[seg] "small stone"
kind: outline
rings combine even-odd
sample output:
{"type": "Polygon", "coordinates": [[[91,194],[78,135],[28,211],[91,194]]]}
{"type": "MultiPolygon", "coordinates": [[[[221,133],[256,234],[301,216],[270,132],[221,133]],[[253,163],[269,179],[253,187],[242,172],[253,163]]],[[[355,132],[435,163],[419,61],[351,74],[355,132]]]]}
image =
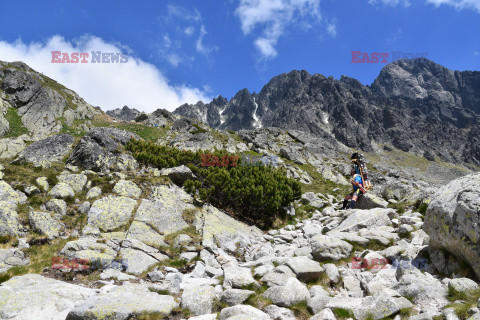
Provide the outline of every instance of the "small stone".
{"type": "Polygon", "coordinates": [[[180,260],[190,261],[194,259],[198,256],[198,253],[196,252],[184,252],[180,254],[180,260]]]}
{"type": "Polygon", "coordinates": [[[86,197],[87,201],[89,199],[95,198],[101,196],[102,192],[102,190],[98,187],[94,187],[90,189],[87,194],[86,197]]]}
{"type": "Polygon", "coordinates": [[[34,194],[39,194],[41,193],[40,189],[36,188],[38,187],[33,186],[29,186],[24,189],[26,194],[29,196],[36,195],[34,194]]]}
{"type": "Polygon", "coordinates": [[[310,259],[306,257],[295,257],[290,259],[286,261],[286,266],[290,267],[295,274],[299,280],[306,281],[310,281],[318,279],[323,271],[323,269],[319,263],[310,259]]]}
{"type": "Polygon", "coordinates": [[[142,192],[142,191],[136,184],[131,181],[127,180],[119,180],[115,185],[113,189],[113,192],[118,194],[119,196],[123,196],[132,198],[137,199],[139,198],[142,192]]]}
{"type": "Polygon", "coordinates": [[[90,202],[86,201],[87,202],[83,202],[79,207],[78,211],[82,214],[87,214],[89,211],[91,206],[90,202]]]}
{"type": "Polygon", "coordinates": [[[67,213],[67,205],[65,201],[60,199],[50,199],[45,205],[46,209],[50,211],[64,215],[67,213]]]}
{"type": "Polygon", "coordinates": [[[74,197],[75,194],[73,188],[72,190],[71,186],[65,183],[60,182],[51,189],[48,194],[49,195],[55,198],[61,198],[74,197]]]}
{"type": "Polygon", "coordinates": [[[241,304],[249,298],[250,296],[255,295],[254,291],[238,289],[226,289],[221,295],[219,300],[223,302],[230,306],[241,304]]]}
{"type": "Polygon", "coordinates": [[[48,179],[45,177],[40,177],[36,179],[36,181],[37,185],[41,188],[43,192],[48,192],[49,188],[49,186],[48,179]]]}
{"type": "Polygon", "coordinates": [[[173,243],[173,247],[175,248],[179,248],[188,244],[192,241],[192,238],[189,236],[185,234],[180,234],[174,239],[173,243]]]}
{"type": "Polygon", "coordinates": [[[271,300],[275,304],[282,307],[290,307],[296,304],[306,300],[311,296],[306,286],[299,281],[298,279],[294,278],[289,278],[283,286],[274,286],[266,290],[263,294],[263,296],[271,300]]]}

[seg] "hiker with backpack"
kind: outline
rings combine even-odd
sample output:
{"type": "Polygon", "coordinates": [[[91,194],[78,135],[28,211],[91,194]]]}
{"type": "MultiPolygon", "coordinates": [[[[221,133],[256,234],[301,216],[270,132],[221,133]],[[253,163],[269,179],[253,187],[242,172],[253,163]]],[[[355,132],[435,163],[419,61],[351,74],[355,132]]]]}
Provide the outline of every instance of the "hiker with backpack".
{"type": "Polygon", "coordinates": [[[368,179],[368,172],[366,166],[366,162],[363,154],[355,153],[351,157],[352,166],[351,171],[351,181],[353,188],[353,192],[352,192],[346,196],[343,202],[342,209],[346,209],[349,201],[351,200],[350,207],[351,209],[355,208],[357,200],[364,194],[367,192],[368,187],[370,187],[370,183],[368,179]]]}

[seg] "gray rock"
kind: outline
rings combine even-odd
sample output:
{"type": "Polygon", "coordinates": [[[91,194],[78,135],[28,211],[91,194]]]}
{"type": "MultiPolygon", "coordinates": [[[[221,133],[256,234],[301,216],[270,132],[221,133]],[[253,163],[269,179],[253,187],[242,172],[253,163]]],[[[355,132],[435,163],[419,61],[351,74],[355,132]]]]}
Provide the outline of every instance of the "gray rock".
{"type": "Polygon", "coordinates": [[[152,313],[157,312],[165,316],[170,314],[178,305],[172,296],[158,294],[149,290],[147,286],[126,283],[121,286],[117,286],[108,292],[87,298],[87,300],[70,311],[66,319],[70,320],[91,319],[113,319],[124,320],[129,319],[136,315],[149,312],[152,313]]]}
{"type": "Polygon", "coordinates": [[[448,287],[453,289],[459,292],[466,292],[477,289],[478,288],[478,284],[474,281],[468,278],[455,278],[457,279],[453,279],[448,282],[448,287]]]}
{"type": "MultiPolygon", "coordinates": [[[[410,273],[406,273],[401,276],[398,281],[400,281],[392,288],[403,296],[412,297],[415,304],[421,308],[432,310],[445,306],[449,302],[446,300],[447,292],[446,287],[437,279],[436,279],[431,275],[427,273],[422,273],[414,268],[410,273]]],[[[397,269],[397,274],[400,269],[397,269]]]]}
{"type": "Polygon", "coordinates": [[[324,264],[323,267],[328,278],[329,278],[330,282],[335,284],[339,282],[340,278],[340,274],[336,265],[331,263],[326,263],[328,264],[324,264]]]}
{"type": "Polygon", "coordinates": [[[88,213],[88,221],[84,231],[93,230],[88,232],[94,232],[97,230],[104,232],[112,231],[125,225],[130,219],[137,204],[135,200],[129,198],[110,195],[94,202],[88,213]]]}
{"type": "Polygon", "coordinates": [[[223,291],[221,295],[220,296],[220,300],[230,306],[241,304],[249,298],[250,296],[255,295],[255,292],[250,290],[234,289],[228,289],[224,291],[223,291]]]}
{"type": "Polygon", "coordinates": [[[65,183],[69,185],[76,193],[81,192],[84,188],[88,180],[86,175],[82,174],[66,174],[64,173],[59,176],[58,177],[59,182],[65,183]]]}
{"type": "Polygon", "coordinates": [[[293,147],[294,146],[288,146],[290,147],[281,148],[280,151],[280,155],[285,158],[289,160],[293,161],[298,164],[306,164],[306,162],[299,150],[293,147]]]}
{"type": "Polygon", "coordinates": [[[7,202],[9,202],[13,204],[18,204],[20,199],[19,200],[19,196],[15,191],[8,183],[4,181],[0,181],[0,201],[7,202]]]}
{"type": "Polygon", "coordinates": [[[229,288],[236,288],[241,289],[253,284],[256,284],[256,282],[252,275],[251,269],[247,268],[243,268],[236,266],[224,268],[224,287],[229,288]]]}
{"type": "Polygon", "coordinates": [[[11,268],[17,266],[29,265],[30,261],[29,259],[25,257],[25,253],[23,251],[16,249],[11,248],[13,249],[0,249],[0,273],[6,272],[7,271],[11,268]]]}
{"type": "Polygon", "coordinates": [[[349,257],[353,247],[348,243],[339,239],[323,235],[319,235],[310,239],[310,245],[312,248],[312,254],[315,259],[321,261],[330,260],[337,261],[349,257]]]}
{"type": "Polygon", "coordinates": [[[0,139],[0,159],[10,159],[15,157],[19,153],[26,148],[27,145],[24,141],[25,135],[20,137],[14,138],[6,138],[0,139]]]}
{"type": "Polygon", "coordinates": [[[45,204],[45,208],[46,206],[47,210],[52,211],[59,214],[64,215],[67,213],[67,205],[65,201],[64,200],[56,199],[51,199],[45,204]]]}
{"type": "Polygon", "coordinates": [[[82,214],[87,214],[89,211],[91,206],[90,202],[86,201],[84,202],[79,206],[78,211],[82,214]]]}
{"type": "Polygon", "coordinates": [[[29,196],[35,195],[36,194],[40,194],[41,192],[37,187],[33,186],[29,186],[25,188],[25,194],[29,196]]]}
{"type": "Polygon", "coordinates": [[[45,177],[40,177],[36,179],[37,186],[38,185],[40,187],[43,192],[48,192],[49,188],[49,186],[48,179],[45,177]]]}
{"type": "Polygon", "coordinates": [[[184,165],[181,166],[172,168],[166,168],[161,170],[160,175],[164,176],[168,176],[172,181],[178,185],[183,185],[183,184],[186,180],[190,179],[192,180],[196,178],[195,176],[189,168],[184,165]]]}
{"type": "Polygon", "coordinates": [[[202,244],[204,248],[211,249],[221,248],[233,252],[237,250],[237,243],[249,244],[254,239],[263,237],[261,230],[256,227],[247,225],[234,219],[218,209],[210,205],[205,205],[197,217],[197,223],[196,221],[197,230],[201,230],[203,234],[202,244]]]}
{"type": "Polygon", "coordinates": [[[216,313],[214,314],[202,315],[200,316],[190,317],[189,320],[215,320],[217,319],[217,315],[216,313]]]}
{"type": "Polygon", "coordinates": [[[273,304],[284,307],[290,307],[303,301],[306,301],[310,296],[309,292],[305,285],[295,278],[289,278],[283,286],[275,286],[271,287],[264,292],[263,296],[271,300],[273,304]]]}
{"type": "Polygon", "coordinates": [[[60,223],[51,217],[50,213],[46,212],[36,211],[30,211],[29,216],[29,221],[30,225],[34,231],[40,234],[45,234],[48,238],[52,239],[60,236],[63,230],[64,230],[64,226],[60,223]]]}
{"type": "Polygon", "coordinates": [[[388,204],[388,202],[372,193],[369,192],[365,194],[358,200],[356,208],[361,209],[383,208],[387,208],[388,204]]]}
{"type": "Polygon", "coordinates": [[[287,260],[285,264],[293,271],[298,279],[305,282],[312,281],[318,279],[322,273],[323,269],[319,263],[310,259],[306,257],[295,257],[287,260]]]}
{"type": "Polygon", "coordinates": [[[120,253],[122,257],[127,263],[127,268],[126,272],[131,274],[138,275],[142,274],[155,264],[161,261],[168,259],[168,256],[161,254],[159,250],[149,246],[138,240],[134,239],[125,239],[121,245],[122,247],[119,253],[120,253]]]}
{"type": "Polygon", "coordinates": [[[478,209],[480,206],[480,174],[476,173],[462,177],[451,182],[441,188],[435,193],[427,210],[423,227],[424,231],[430,236],[430,240],[429,245],[435,249],[445,249],[454,255],[468,262],[478,277],[480,277],[480,247],[479,243],[480,235],[480,231],[477,226],[480,221],[480,212],[478,209]]]}
{"type": "MultiPolygon", "coordinates": [[[[81,139],[72,152],[68,161],[69,164],[80,166],[90,170],[101,171],[112,169],[125,169],[125,165],[120,168],[117,164],[118,160],[121,155],[117,155],[116,152],[123,146],[127,144],[131,138],[140,139],[138,135],[127,131],[114,128],[109,128],[103,127],[101,128],[93,128],[81,139]]],[[[125,163],[127,168],[134,164],[125,163]]]]}
{"type": "Polygon", "coordinates": [[[181,230],[189,226],[182,216],[184,211],[188,209],[192,210],[195,209],[192,197],[182,189],[174,185],[170,186],[162,185],[154,188],[150,197],[151,200],[142,199],[131,226],[129,230],[128,238],[132,238],[140,240],[147,244],[154,246],[160,246],[165,245],[164,240],[164,236],[181,230]]]}
{"type": "Polygon", "coordinates": [[[353,312],[356,319],[362,320],[371,319],[377,320],[382,319],[394,315],[400,311],[401,309],[410,308],[412,307],[412,303],[405,298],[400,296],[393,297],[382,292],[381,292],[373,296],[369,296],[363,299],[362,304],[354,308],[353,312]]]}
{"type": "Polygon", "coordinates": [[[362,302],[363,298],[351,297],[344,297],[338,296],[340,297],[334,297],[329,300],[325,307],[333,310],[338,309],[343,309],[354,312],[353,311],[354,309],[362,304],[362,302]]]}
{"type": "Polygon", "coordinates": [[[63,199],[69,197],[74,197],[75,195],[74,191],[71,187],[71,186],[65,183],[61,182],[57,184],[48,192],[48,196],[49,195],[56,198],[61,198],[63,199]]]}
{"type": "Polygon", "coordinates": [[[212,313],[213,306],[213,302],[215,295],[214,288],[211,286],[201,286],[199,287],[187,288],[183,291],[181,304],[182,308],[187,308],[191,310],[193,316],[203,315],[212,313]]]}
{"type": "Polygon", "coordinates": [[[277,305],[269,305],[264,309],[267,314],[272,318],[270,319],[279,320],[297,320],[293,311],[286,308],[275,306],[277,305]]]}
{"type": "Polygon", "coordinates": [[[18,156],[13,163],[32,163],[36,166],[48,167],[52,162],[62,162],[65,156],[69,154],[72,149],[74,141],[74,137],[68,134],[60,134],[51,136],[45,139],[34,142],[23,150],[18,156]]]}
{"type": "Polygon", "coordinates": [[[4,319],[41,319],[64,320],[69,312],[77,305],[89,297],[95,295],[95,290],[53,279],[44,277],[36,274],[28,274],[23,276],[17,276],[3,283],[0,287],[0,295],[2,299],[0,306],[0,313],[4,319]]]}
{"type": "Polygon", "coordinates": [[[140,111],[139,111],[134,108],[130,108],[126,105],[122,108],[115,108],[117,109],[107,111],[106,114],[114,118],[126,121],[130,121],[135,120],[135,119],[139,114],[140,116],[140,111]]]}
{"type": "Polygon", "coordinates": [[[309,320],[336,320],[336,318],[332,310],[328,308],[325,308],[318,313],[311,317],[309,320]]]}
{"type": "Polygon", "coordinates": [[[363,228],[379,226],[391,225],[390,215],[391,217],[396,212],[392,209],[387,209],[375,208],[377,209],[363,210],[357,210],[353,213],[348,216],[338,227],[330,232],[346,232],[357,231],[363,228]]]}
{"type": "Polygon", "coordinates": [[[185,234],[181,234],[176,237],[175,238],[173,242],[173,247],[175,248],[179,248],[183,246],[188,245],[192,240],[193,239],[189,236],[185,234]]]}
{"type": "Polygon", "coordinates": [[[112,261],[117,255],[119,249],[118,245],[108,241],[105,243],[97,242],[95,238],[84,238],[68,242],[65,246],[60,252],[60,254],[72,259],[74,258],[81,259],[86,259],[92,261],[98,259],[103,259],[106,261],[112,261]]]}
{"type": "Polygon", "coordinates": [[[289,278],[295,277],[295,275],[291,269],[284,265],[282,265],[277,267],[272,271],[267,272],[260,280],[265,283],[270,287],[274,286],[283,285],[286,283],[289,278]]]}
{"type": "Polygon", "coordinates": [[[153,271],[148,273],[147,275],[151,281],[156,282],[157,282],[161,281],[165,279],[165,274],[163,272],[156,270],[153,271]]]}
{"type": "Polygon", "coordinates": [[[271,318],[265,313],[260,310],[249,305],[237,305],[222,309],[220,313],[219,320],[226,320],[231,318],[235,316],[245,315],[250,317],[250,319],[265,320],[271,320],[271,318]]]}
{"type": "Polygon", "coordinates": [[[310,310],[315,314],[316,314],[325,308],[325,307],[331,299],[332,299],[327,291],[320,286],[316,285],[317,286],[312,286],[309,291],[310,291],[310,295],[311,297],[307,299],[307,305],[310,310]]]}
{"type": "Polygon", "coordinates": [[[19,190],[15,190],[15,191],[19,197],[19,201],[18,202],[19,204],[23,204],[26,203],[26,202],[28,198],[26,194],[19,190]]]}
{"type": "Polygon", "coordinates": [[[18,216],[16,203],[12,201],[7,202],[5,201],[0,201],[0,236],[18,236],[22,234],[23,228],[19,221],[19,217],[18,216]]]}
{"type": "Polygon", "coordinates": [[[117,269],[110,268],[105,270],[100,274],[100,278],[103,280],[110,279],[115,279],[119,281],[126,281],[133,280],[137,279],[137,277],[130,275],[124,273],[117,269]]]}
{"type": "Polygon", "coordinates": [[[137,199],[139,198],[142,192],[142,191],[136,184],[131,181],[125,180],[121,180],[116,183],[114,187],[113,192],[118,194],[120,196],[128,197],[132,198],[137,199]]]}
{"type": "Polygon", "coordinates": [[[196,252],[184,252],[180,254],[179,259],[181,260],[190,261],[194,259],[198,256],[198,253],[196,252]]]}
{"type": "Polygon", "coordinates": [[[98,187],[94,187],[90,189],[86,195],[86,200],[94,198],[101,196],[102,192],[102,190],[98,187]]]}

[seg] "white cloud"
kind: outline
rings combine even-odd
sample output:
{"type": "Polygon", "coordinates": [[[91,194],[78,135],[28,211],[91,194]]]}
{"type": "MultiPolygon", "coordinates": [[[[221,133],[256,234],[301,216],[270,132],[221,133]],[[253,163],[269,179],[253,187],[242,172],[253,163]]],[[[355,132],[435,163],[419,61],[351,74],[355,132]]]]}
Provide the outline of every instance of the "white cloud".
{"type": "Polygon", "coordinates": [[[452,6],[456,9],[459,10],[468,9],[472,9],[478,11],[480,14],[480,0],[426,0],[426,2],[434,5],[438,7],[442,5],[447,5],[452,6]]]}
{"type": "Polygon", "coordinates": [[[480,52],[476,50],[474,51],[474,55],[480,55],[480,52]]]}
{"type": "Polygon", "coordinates": [[[207,56],[213,51],[217,51],[217,47],[209,47],[204,44],[204,38],[207,33],[206,29],[204,25],[203,24],[200,28],[200,31],[199,36],[196,43],[196,50],[200,53],[207,56]]]}
{"type": "Polygon", "coordinates": [[[298,25],[301,25],[304,29],[308,29],[311,25],[320,21],[320,9],[319,11],[320,0],[240,0],[240,3],[235,12],[240,19],[242,30],[245,35],[252,33],[254,30],[259,29],[260,33],[254,41],[255,46],[260,52],[263,58],[268,59],[276,56],[277,52],[275,48],[279,38],[283,35],[286,28],[298,25]]]}
{"type": "Polygon", "coordinates": [[[184,29],[184,33],[189,36],[193,34],[195,30],[196,29],[192,26],[190,26],[184,29]]]}
{"type": "MultiPolygon", "coordinates": [[[[425,3],[429,4],[433,4],[437,8],[443,5],[451,6],[458,10],[471,9],[478,11],[480,14],[480,0],[425,0],[425,3]]],[[[405,7],[409,7],[411,4],[409,0],[369,0],[369,4],[376,5],[380,3],[386,5],[392,6],[396,6],[402,3],[405,7]]]]}
{"type": "Polygon", "coordinates": [[[175,40],[171,42],[169,37],[159,40],[159,51],[162,57],[168,61],[173,67],[177,67],[180,63],[187,64],[193,60],[190,51],[193,50],[203,55],[211,63],[212,59],[211,53],[217,51],[218,47],[210,44],[208,37],[206,37],[208,33],[201,13],[197,8],[189,8],[178,5],[167,5],[167,14],[158,18],[162,25],[163,29],[167,29],[175,40]],[[192,36],[196,36],[196,41],[192,41],[192,36]]]}
{"type": "Polygon", "coordinates": [[[182,60],[177,54],[173,53],[167,57],[167,59],[171,65],[172,64],[175,67],[177,67],[182,60]]]}
{"type": "Polygon", "coordinates": [[[396,6],[400,4],[403,4],[404,7],[409,7],[411,4],[409,0],[369,0],[369,3],[373,5],[375,5],[379,3],[381,3],[385,5],[394,6],[396,6]]]}
{"type": "Polygon", "coordinates": [[[329,24],[327,28],[327,32],[333,37],[335,37],[337,33],[337,31],[336,24],[334,23],[330,23],[332,24],[329,24]]]}
{"type": "Polygon", "coordinates": [[[167,6],[168,12],[168,18],[180,18],[184,20],[188,20],[198,22],[202,21],[202,16],[198,9],[194,8],[193,10],[189,10],[181,6],[177,5],[171,5],[171,4],[167,6]]]}
{"type": "Polygon", "coordinates": [[[257,38],[255,41],[255,45],[262,55],[267,58],[271,58],[277,56],[277,52],[274,47],[276,43],[276,39],[262,38],[257,38]]]}
{"type": "Polygon", "coordinates": [[[51,63],[52,57],[51,51],[59,51],[69,53],[99,51],[106,53],[114,53],[125,52],[120,45],[107,42],[100,38],[93,36],[85,36],[73,41],[67,41],[59,35],[51,37],[46,43],[36,43],[26,44],[19,40],[12,43],[0,41],[0,58],[4,61],[23,61],[35,70],[48,76],[76,92],[92,105],[99,106],[104,110],[108,110],[126,105],[150,112],[160,108],[171,110],[186,102],[195,103],[200,100],[205,101],[210,100],[202,90],[184,85],[177,86],[170,84],[168,80],[155,66],[140,59],[129,56],[127,63],[71,63],[51,63]]]}

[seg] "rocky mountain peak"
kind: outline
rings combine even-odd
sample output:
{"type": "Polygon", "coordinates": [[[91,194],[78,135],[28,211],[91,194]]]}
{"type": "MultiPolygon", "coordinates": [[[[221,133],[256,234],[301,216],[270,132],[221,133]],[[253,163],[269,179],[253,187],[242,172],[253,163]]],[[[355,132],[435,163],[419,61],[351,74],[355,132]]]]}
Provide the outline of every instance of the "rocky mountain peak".
{"type": "Polygon", "coordinates": [[[384,67],[371,86],[365,86],[355,79],[345,76],[338,80],[319,74],[310,75],[306,70],[296,70],[273,77],[261,90],[258,95],[252,95],[245,89],[240,90],[222,109],[215,102],[207,103],[204,107],[185,105],[175,110],[175,114],[191,117],[197,119],[214,128],[237,130],[265,127],[276,127],[288,130],[300,130],[321,137],[328,136],[349,147],[370,151],[383,146],[391,150],[395,148],[432,159],[437,157],[447,161],[480,164],[480,160],[476,155],[480,152],[478,147],[467,142],[477,139],[475,135],[480,122],[480,71],[453,71],[425,58],[397,60],[384,67]]]}
{"type": "Polygon", "coordinates": [[[96,114],[101,112],[87,103],[76,93],[42,74],[35,71],[22,62],[9,63],[0,61],[0,106],[1,110],[0,121],[0,134],[4,136],[8,131],[13,136],[25,133],[38,137],[60,132],[63,127],[70,127],[75,124],[85,129],[92,124],[88,121],[96,114]],[[15,128],[18,132],[11,132],[10,122],[16,122],[15,128]]]}

